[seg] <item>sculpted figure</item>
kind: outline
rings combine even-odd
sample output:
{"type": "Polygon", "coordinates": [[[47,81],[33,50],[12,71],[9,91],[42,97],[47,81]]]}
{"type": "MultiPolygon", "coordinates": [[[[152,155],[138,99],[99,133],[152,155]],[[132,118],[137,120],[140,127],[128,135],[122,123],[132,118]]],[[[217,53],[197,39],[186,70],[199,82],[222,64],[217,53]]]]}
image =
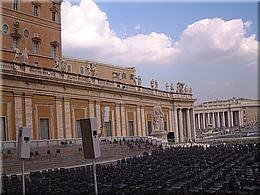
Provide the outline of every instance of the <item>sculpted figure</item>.
{"type": "Polygon", "coordinates": [[[167,81],[165,84],[165,87],[166,91],[169,91],[169,85],[167,81]]]}
{"type": "Polygon", "coordinates": [[[138,85],[140,86],[142,84],[142,80],[140,76],[138,76],[137,80],[138,78],[138,85]]]}
{"type": "Polygon", "coordinates": [[[60,63],[60,59],[56,56],[54,60],[55,60],[55,64],[52,66],[56,69],[59,69],[60,63]]]}
{"type": "Polygon", "coordinates": [[[14,60],[14,62],[18,62],[19,60],[20,50],[17,48],[15,48],[14,51],[15,51],[14,56],[13,62],[14,60]]]}
{"type": "Polygon", "coordinates": [[[155,85],[155,89],[158,89],[158,81],[156,80],[154,81],[155,85]]]}
{"type": "Polygon", "coordinates": [[[28,64],[29,52],[27,49],[28,48],[25,48],[22,53],[23,59],[23,63],[28,64]]]}
{"type": "Polygon", "coordinates": [[[153,78],[150,82],[151,89],[154,89],[155,85],[155,82],[153,78]]]}
{"type": "Polygon", "coordinates": [[[153,111],[153,122],[154,130],[156,131],[160,131],[164,130],[164,114],[161,108],[160,104],[156,104],[158,105],[154,106],[153,111]]]}
{"type": "Polygon", "coordinates": [[[85,71],[88,76],[91,75],[91,66],[88,62],[85,67],[85,71]]]}
{"type": "Polygon", "coordinates": [[[91,66],[91,72],[93,77],[96,77],[97,74],[96,69],[96,64],[92,63],[91,66]]]}
{"type": "Polygon", "coordinates": [[[170,91],[173,92],[174,90],[174,84],[172,82],[170,85],[170,91]]]}
{"type": "Polygon", "coordinates": [[[177,85],[177,92],[179,93],[183,93],[184,91],[184,83],[178,82],[177,85]]]}

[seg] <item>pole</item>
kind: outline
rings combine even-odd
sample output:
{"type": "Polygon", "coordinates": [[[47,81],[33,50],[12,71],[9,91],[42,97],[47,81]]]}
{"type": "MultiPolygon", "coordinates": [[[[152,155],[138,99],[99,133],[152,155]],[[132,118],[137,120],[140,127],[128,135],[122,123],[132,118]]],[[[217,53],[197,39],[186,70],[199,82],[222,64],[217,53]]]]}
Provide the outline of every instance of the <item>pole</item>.
{"type": "Polygon", "coordinates": [[[94,177],[95,189],[95,195],[98,195],[97,180],[96,173],[96,163],[94,158],[93,160],[93,173],[94,177]]]}
{"type": "Polygon", "coordinates": [[[24,169],[24,159],[22,159],[22,185],[23,195],[25,195],[25,182],[24,169]]]}

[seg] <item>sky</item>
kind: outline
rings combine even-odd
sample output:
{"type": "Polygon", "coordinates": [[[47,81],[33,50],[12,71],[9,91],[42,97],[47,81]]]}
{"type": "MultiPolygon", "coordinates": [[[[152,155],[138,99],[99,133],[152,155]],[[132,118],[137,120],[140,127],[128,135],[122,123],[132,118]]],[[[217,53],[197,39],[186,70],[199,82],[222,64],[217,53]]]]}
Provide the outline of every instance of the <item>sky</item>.
{"type": "Polygon", "coordinates": [[[258,69],[257,52],[259,37],[257,37],[257,1],[243,2],[225,2],[221,1],[209,2],[205,1],[195,2],[160,1],[156,2],[150,1],[130,1],[124,2],[116,1],[64,0],[62,4],[62,32],[63,56],[73,57],[124,66],[136,66],[137,74],[142,77],[144,86],[149,86],[150,80],[154,79],[158,80],[159,88],[163,90],[166,82],[175,84],[180,81],[185,83],[188,87],[192,87],[194,96],[198,103],[219,99],[228,99],[232,97],[258,99],[258,69]]]}

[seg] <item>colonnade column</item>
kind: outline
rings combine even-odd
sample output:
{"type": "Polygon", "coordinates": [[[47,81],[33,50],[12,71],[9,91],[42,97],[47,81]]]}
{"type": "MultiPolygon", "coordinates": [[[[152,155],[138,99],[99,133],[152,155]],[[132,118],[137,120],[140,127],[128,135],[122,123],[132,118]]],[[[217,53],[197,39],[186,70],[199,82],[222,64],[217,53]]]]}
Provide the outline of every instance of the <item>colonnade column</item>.
{"type": "Polygon", "coordinates": [[[140,109],[141,109],[141,124],[142,132],[142,136],[147,136],[146,133],[146,129],[145,114],[144,108],[142,105],[140,109]]]}
{"type": "Polygon", "coordinates": [[[63,131],[63,121],[62,112],[63,114],[62,107],[62,97],[56,97],[55,101],[56,105],[56,111],[57,127],[57,131],[58,139],[60,139],[64,138],[63,131]]]}
{"type": "MultiPolygon", "coordinates": [[[[16,136],[16,140],[18,140],[18,137],[19,127],[22,127],[23,126],[22,121],[22,93],[15,93],[14,95],[14,99],[15,115],[15,122],[16,136]]],[[[10,134],[11,133],[7,130],[9,130],[9,128],[5,130],[9,132],[5,133],[8,135],[9,141],[12,136],[8,134],[10,134]]]]}
{"type": "Polygon", "coordinates": [[[225,115],[223,110],[222,115],[222,127],[225,127],[225,116],[223,115],[225,115]]]}
{"type": "Polygon", "coordinates": [[[195,115],[192,107],[191,111],[192,121],[191,125],[192,123],[192,130],[193,134],[192,132],[192,138],[195,143],[196,139],[196,135],[195,120],[195,115]]]}
{"type": "Polygon", "coordinates": [[[200,127],[201,125],[200,121],[201,123],[200,118],[200,112],[198,115],[198,128],[201,129],[200,127]]]}
{"type": "Polygon", "coordinates": [[[182,113],[183,115],[182,110],[183,109],[178,109],[179,122],[178,120],[179,124],[179,131],[180,135],[179,133],[180,142],[183,142],[184,140],[183,125],[183,118],[182,113]]]}
{"type": "Polygon", "coordinates": [[[137,120],[137,131],[136,131],[138,136],[141,136],[142,135],[142,131],[141,127],[142,129],[141,124],[141,110],[140,105],[137,105],[137,111],[135,112],[137,112],[136,116],[137,120]]]}
{"type": "Polygon", "coordinates": [[[190,113],[188,108],[186,111],[186,116],[187,122],[186,120],[187,124],[187,137],[188,139],[187,140],[188,142],[191,141],[191,128],[190,113]]]}
{"type": "Polygon", "coordinates": [[[121,104],[121,122],[122,136],[126,136],[126,120],[125,105],[123,104],[121,104]]]}
{"type": "Polygon", "coordinates": [[[100,101],[96,101],[95,107],[96,113],[97,122],[98,132],[101,133],[101,130],[100,130],[102,122],[101,121],[100,105],[100,101]]]}
{"type": "Polygon", "coordinates": [[[207,113],[207,127],[210,123],[210,113],[207,113]]]}
{"type": "Polygon", "coordinates": [[[173,113],[174,111],[174,116],[175,130],[175,142],[178,143],[179,141],[179,135],[178,120],[178,113],[176,108],[175,107],[173,113]]]}
{"type": "Polygon", "coordinates": [[[227,126],[230,127],[231,127],[231,124],[230,113],[231,112],[227,111],[227,119],[228,121],[227,126]]]}
{"type": "Polygon", "coordinates": [[[220,125],[220,113],[218,111],[216,115],[217,115],[217,126],[219,129],[220,125]]]}
{"type": "Polygon", "coordinates": [[[94,102],[95,101],[91,100],[89,102],[89,117],[94,117],[95,110],[94,106],[94,102]]]}
{"type": "Polygon", "coordinates": [[[65,135],[66,138],[71,138],[72,134],[71,133],[71,114],[70,99],[68,98],[64,98],[64,111],[65,131],[66,132],[65,135]]]}
{"type": "Polygon", "coordinates": [[[212,120],[213,126],[212,124],[213,128],[216,128],[215,113],[213,111],[212,116],[212,120]]]}
{"type": "Polygon", "coordinates": [[[32,108],[33,110],[32,105],[32,94],[25,94],[25,117],[26,127],[31,128],[31,134],[33,137],[33,121],[32,108]]]}
{"type": "Polygon", "coordinates": [[[205,113],[202,113],[202,120],[203,124],[202,125],[202,129],[205,129],[205,113]]]}
{"type": "Polygon", "coordinates": [[[173,119],[172,112],[173,114],[172,109],[169,109],[168,115],[169,117],[169,121],[168,119],[169,123],[169,127],[168,132],[172,132],[173,130],[173,119]]]}
{"type": "Polygon", "coordinates": [[[243,110],[239,110],[239,124],[240,126],[244,126],[243,114],[243,110]]]}
{"type": "Polygon", "coordinates": [[[122,136],[121,125],[120,109],[120,104],[116,103],[115,107],[116,113],[116,128],[117,136],[122,136]]]}
{"type": "Polygon", "coordinates": [[[233,116],[233,111],[231,109],[230,114],[231,121],[230,119],[231,123],[231,127],[235,126],[234,125],[233,116]]]}

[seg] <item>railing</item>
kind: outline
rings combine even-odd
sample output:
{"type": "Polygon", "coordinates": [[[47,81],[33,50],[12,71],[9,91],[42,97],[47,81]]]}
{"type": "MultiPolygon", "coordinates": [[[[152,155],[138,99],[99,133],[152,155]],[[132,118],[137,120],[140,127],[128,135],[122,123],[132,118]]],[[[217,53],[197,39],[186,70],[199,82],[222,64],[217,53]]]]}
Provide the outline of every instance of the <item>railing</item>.
{"type": "Polygon", "coordinates": [[[192,94],[178,93],[174,92],[170,92],[153,89],[142,86],[127,84],[115,81],[106,80],[99,78],[93,77],[77,74],[59,71],[59,70],[45,68],[39,67],[32,65],[20,63],[16,63],[6,62],[1,61],[0,64],[0,70],[2,73],[6,73],[18,75],[22,73],[23,75],[25,74],[29,74],[40,77],[51,79],[63,79],[67,81],[76,82],[82,82],[86,84],[92,84],[104,87],[105,88],[115,88],[120,89],[126,91],[136,92],[144,94],[153,95],[169,98],[174,98],[193,99],[192,94]]]}

